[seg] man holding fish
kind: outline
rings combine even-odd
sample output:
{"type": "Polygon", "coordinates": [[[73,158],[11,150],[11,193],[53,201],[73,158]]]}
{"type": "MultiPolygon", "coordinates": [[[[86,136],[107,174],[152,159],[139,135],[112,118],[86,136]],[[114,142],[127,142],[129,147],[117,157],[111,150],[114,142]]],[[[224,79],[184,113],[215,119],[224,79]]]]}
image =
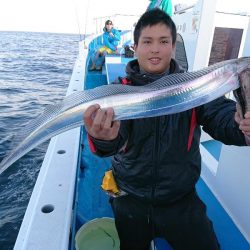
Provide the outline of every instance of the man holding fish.
{"type": "MultiPolygon", "coordinates": [[[[199,150],[201,128],[217,140],[229,145],[245,146],[250,144],[250,110],[247,106],[244,118],[240,116],[240,112],[236,111],[236,106],[235,102],[224,97],[220,97],[214,101],[180,113],[156,117],[119,121],[113,121],[114,112],[112,108],[102,109],[99,104],[90,106],[84,113],[84,124],[89,136],[89,141],[92,151],[102,157],[113,155],[112,170],[118,188],[128,195],[111,198],[111,203],[120,240],[120,250],[148,250],[152,239],[156,237],[161,237],[167,240],[174,250],[215,250],[220,248],[212,224],[206,214],[206,207],[196,193],[195,185],[200,176],[201,166],[201,156],[199,150]]],[[[126,71],[131,85],[140,86],[148,84],[168,74],[183,72],[172,57],[176,40],[176,28],[171,18],[165,13],[157,8],[143,14],[137,23],[134,32],[135,51],[137,59],[128,63],[126,71]]],[[[246,93],[250,95],[249,88],[246,93]]]]}

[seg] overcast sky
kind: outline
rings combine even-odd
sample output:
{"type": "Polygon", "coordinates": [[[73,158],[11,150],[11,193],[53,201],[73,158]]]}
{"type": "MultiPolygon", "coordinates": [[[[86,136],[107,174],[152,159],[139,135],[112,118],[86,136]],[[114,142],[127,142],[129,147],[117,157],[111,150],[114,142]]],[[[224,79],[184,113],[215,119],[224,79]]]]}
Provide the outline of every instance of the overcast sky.
{"type": "MultiPolygon", "coordinates": [[[[70,33],[79,33],[79,28],[81,33],[93,29],[93,22],[89,21],[98,16],[106,16],[112,13],[118,13],[140,15],[146,8],[150,0],[110,0],[105,2],[104,0],[0,0],[0,31],[30,31],[47,32],[70,33]],[[88,21],[86,27],[85,25],[86,19],[88,21]]],[[[248,11],[250,14],[250,0],[218,0],[218,7],[220,10],[231,11],[248,11]]],[[[197,0],[173,0],[173,4],[180,3],[192,4],[197,0]]]]}
{"type": "MultiPolygon", "coordinates": [[[[82,34],[85,30],[85,23],[86,19],[92,19],[93,17],[110,15],[112,13],[141,14],[146,8],[149,2],[148,0],[112,0],[107,1],[101,0],[0,0],[0,30],[37,31],[71,33],[79,33],[79,25],[82,34]],[[123,3],[120,8],[120,1],[123,3]],[[128,4],[124,4],[125,1],[128,4]]],[[[90,27],[93,24],[88,22],[90,27]]]]}

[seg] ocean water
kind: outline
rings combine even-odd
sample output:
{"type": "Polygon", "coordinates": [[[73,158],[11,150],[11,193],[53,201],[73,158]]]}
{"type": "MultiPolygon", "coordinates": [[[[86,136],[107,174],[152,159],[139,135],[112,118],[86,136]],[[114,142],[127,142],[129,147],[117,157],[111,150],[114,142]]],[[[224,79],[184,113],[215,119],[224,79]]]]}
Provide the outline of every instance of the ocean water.
{"type": "MultiPolygon", "coordinates": [[[[60,100],[65,96],[67,88],[78,51],[79,35],[43,33],[17,32],[0,32],[0,162],[11,146],[11,142],[15,134],[22,133],[22,127],[32,119],[40,114],[46,106],[60,100]]],[[[0,176],[0,250],[6,250],[13,249],[14,244],[33,188],[42,163],[43,158],[49,142],[46,142],[30,152],[15,163],[0,176]]]]}

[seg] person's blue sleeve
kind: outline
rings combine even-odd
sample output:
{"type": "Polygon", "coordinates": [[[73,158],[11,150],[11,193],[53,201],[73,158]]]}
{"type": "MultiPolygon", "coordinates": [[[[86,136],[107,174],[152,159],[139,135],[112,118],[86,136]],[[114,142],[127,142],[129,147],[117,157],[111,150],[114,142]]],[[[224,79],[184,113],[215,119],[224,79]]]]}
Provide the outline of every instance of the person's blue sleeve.
{"type": "Polygon", "coordinates": [[[109,40],[110,40],[108,33],[104,33],[103,37],[103,41],[104,45],[114,51],[116,50],[116,46],[112,44],[109,40]]]}
{"type": "Polygon", "coordinates": [[[112,34],[114,34],[114,38],[112,38],[116,41],[120,41],[120,32],[118,30],[114,29],[114,33],[112,34]]]}
{"type": "Polygon", "coordinates": [[[109,47],[108,34],[106,31],[103,35],[103,44],[108,47],[109,47]]]}

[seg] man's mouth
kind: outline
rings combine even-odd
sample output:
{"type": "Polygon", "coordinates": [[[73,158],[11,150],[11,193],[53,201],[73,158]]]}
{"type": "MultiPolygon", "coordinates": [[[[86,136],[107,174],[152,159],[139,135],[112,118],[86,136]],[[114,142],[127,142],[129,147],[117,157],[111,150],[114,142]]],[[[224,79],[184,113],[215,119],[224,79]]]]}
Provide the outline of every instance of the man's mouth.
{"type": "Polygon", "coordinates": [[[155,65],[160,63],[161,59],[157,57],[154,57],[149,59],[150,63],[151,63],[155,65]]]}

